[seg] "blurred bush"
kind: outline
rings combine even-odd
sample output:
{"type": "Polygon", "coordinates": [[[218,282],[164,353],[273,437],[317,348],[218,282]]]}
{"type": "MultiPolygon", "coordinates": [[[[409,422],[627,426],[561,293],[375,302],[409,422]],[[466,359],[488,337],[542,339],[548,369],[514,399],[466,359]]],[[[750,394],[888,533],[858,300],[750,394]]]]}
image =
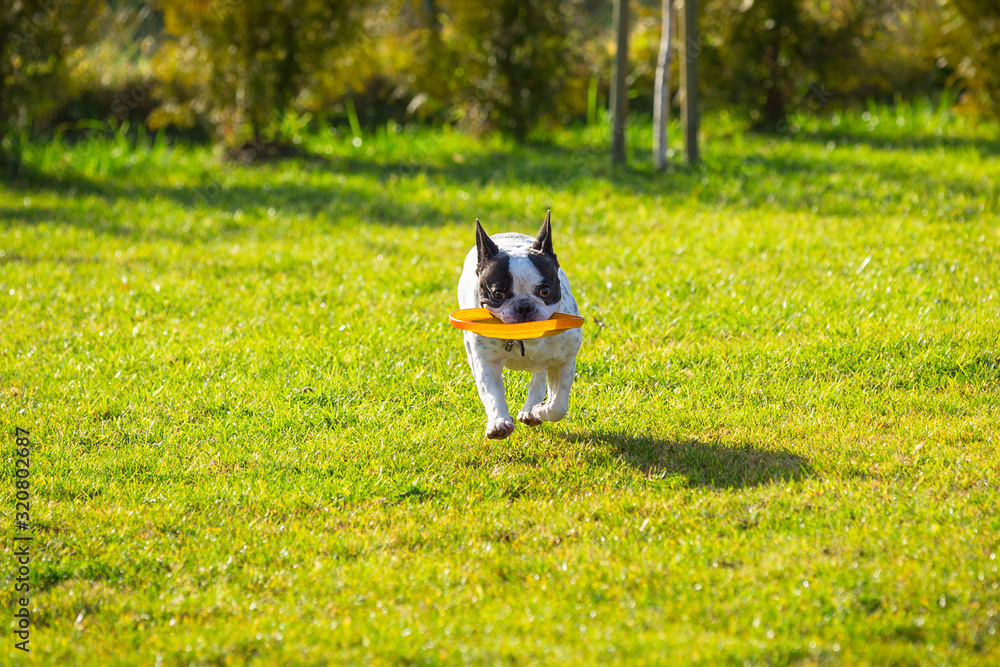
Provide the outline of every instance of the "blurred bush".
{"type": "Polygon", "coordinates": [[[539,0],[532,2],[505,0],[483,3],[473,0],[441,1],[440,32],[432,41],[438,52],[431,57],[440,65],[434,69],[425,68],[422,73],[425,86],[442,100],[453,104],[453,113],[465,126],[497,128],[523,139],[538,125],[558,123],[562,117],[584,111],[589,78],[580,45],[583,40],[581,21],[580,2],[572,0],[539,0]]]}
{"type": "Polygon", "coordinates": [[[945,44],[944,50],[954,65],[954,83],[968,86],[971,93],[966,101],[968,106],[1000,120],[1000,2],[996,0],[951,0],[944,5],[942,28],[945,44]]]}
{"type": "Polygon", "coordinates": [[[0,5],[0,159],[6,159],[16,166],[18,158],[18,143],[22,134],[33,131],[36,120],[47,116],[56,104],[58,97],[51,94],[66,83],[65,58],[87,40],[98,17],[98,2],[91,0],[68,3],[51,0],[4,0],[0,5]]]}
{"type": "Polygon", "coordinates": [[[764,130],[785,128],[789,111],[817,111],[824,107],[843,107],[873,99],[885,102],[966,92],[979,103],[967,107],[996,115],[1000,88],[1000,4],[993,0],[751,0],[705,0],[702,17],[703,95],[707,103],[744,109],[755,126],[764,130]]]}
{"type": "Polygon", "coordinates": [[[896,42],[894,54],[888,49],[894,2],[875,0],[706,0],[703,21],[706,98],[745,109],[756,128],[770,130],[784,128],[790,111],[805,108],[816,110],[832,101],[843,103],[845,97],[857,99],[905,87],[913,69],[926,72],[927,62],[919,62],[920,54],[907,52],[905,43],[896,42]]]}
{"type": "Polygon", "coordinates": [[[94,41],[85,47],[77,49],[66,57],[66,80],[58,91],[49,91],[55,106],[49,117],[39,119],[36,130],[56,129],[71,137],[82,127],[92,127],[95,120],[105,122],[109,132],[123,125],[148,125],[150,115],[161,105],[156,93],[159,84],[149,61],[163,27],[149,3],[124,1],[101,4],[100,19],[93,33],[94,41]]]}
{"type": "Polygon", "coordinates": [[[379,4],[387,10],[385,19],[372,28],[373,41],[383,47],[355,55],[359,62],[367,60],[369,71],[377,71],[376,83],[391,99],[359,99],[359,110],[380,103],[407,110],[403,118],[436,119],[456,123],[470,131],[497,129],[524,139],[534,128],[561,124],[586,112],[587,88],[603,62],[594,52],[602,48],[603,26],[594,23],[584,0],[540,0],[533,2],[511,0],[483,3],[472,0],[392,0],[379,4]]]}
{"type": "Polygon", "coordinates": [[[164,40],[153,59],[153,67],[162,84],[163,105],[150,117],[153,125],[207,122],[230,144],[250,138],[256,143],[284,138],[285,116],[308,101],[309,97],[327,95],[331,89],[342,88],[353,78],[348,67],[336,67],[345,45],[364,38],[359,29],[364,2],[340,0],[205,0],[197,3],[186,0],[160,0],[164,23],[164,40]],[[338,70],[343,76],[334,80],[329,72],[338,70]]]}
{"type": "MultiPolygon", "coordinates": [[[[611,32],[611,4],[605,0],[497,0],[489,4],[470,0],[198,0],[8,0],[0,6],[0,139],[9,150],[23,133],[94,125],[90,121],[181,129],[196,137],[215,136],[230,144],[292,140],[307,126],[330,122],[369,127],[391,121],[448,122],[472,131],[501,130],[523,139],[535,130],[576,121],[596,122],[606,100],[614,48],[611,32]]],[[[783,129],[790,114],[904,99],[935,97],[958,100],[963,110],[1000,117],[1000,3],[995,0],[701,0],[699,41],[690,48],[700,56],[704,107],[731,110],[761,129],[783,129]]],[[[660,0],[632,0],[630,95],[633,114],[651,110],[660,26],[660,0]]]]}

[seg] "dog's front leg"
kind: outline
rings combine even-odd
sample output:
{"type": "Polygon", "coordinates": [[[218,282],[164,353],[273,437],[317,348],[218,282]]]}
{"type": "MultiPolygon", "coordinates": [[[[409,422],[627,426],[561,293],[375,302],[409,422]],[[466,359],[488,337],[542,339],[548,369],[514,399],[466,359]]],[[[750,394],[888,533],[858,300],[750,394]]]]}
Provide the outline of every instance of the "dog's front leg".
{"type": "Polygon", "coordinates": [[[527,397],[524,405],[518,415],[518,420],[529,426],[537,426],[541,424],[542,420],[533,414],[533,409],[545,399],[546,379],[546,372],[542,371],[533,373],[528,388],[527,397]]]}
{"type": "Polygon", "coordinates": [[[509,437],[514,430],[515,424],[511,417],[506,400],[502,374],[503,368],[503,362],[484,362],[478,359],[473,368],[479,394],[486,410],[488,421],[486,429],[486,437],[494,439],[501,439],[509,437]]]}
{"type": "Polygon", "coordinates": [[[538,405],[532,410],[532,415],[543,421],[558,421],[565,417],[569,409],[569,396],[575,374],[576,357],[563,364],[551,367],[547,371],[547,378],[548,398],[545,402],[538,405]]]}

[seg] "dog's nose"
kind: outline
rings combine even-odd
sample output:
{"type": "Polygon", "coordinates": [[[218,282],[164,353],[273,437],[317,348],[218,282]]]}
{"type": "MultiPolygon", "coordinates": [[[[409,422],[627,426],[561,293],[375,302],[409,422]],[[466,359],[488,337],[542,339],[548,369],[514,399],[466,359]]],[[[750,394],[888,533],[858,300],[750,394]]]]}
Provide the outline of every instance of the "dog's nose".
{"type": "Polygon", "coordinates": [[[533,305],[529,302],[521,302],[516,305],[514,309],[515,313],[523,317],[529,315],[533,309],[533,305]]]}

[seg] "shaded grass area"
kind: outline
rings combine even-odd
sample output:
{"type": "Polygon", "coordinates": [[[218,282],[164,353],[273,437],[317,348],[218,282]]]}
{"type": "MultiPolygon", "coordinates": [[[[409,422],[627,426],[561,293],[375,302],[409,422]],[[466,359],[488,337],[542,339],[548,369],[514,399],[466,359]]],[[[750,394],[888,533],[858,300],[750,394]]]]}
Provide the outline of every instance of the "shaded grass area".
{"type": "MultiPolygon", "coordinates": [[[[628,170],[610,171],[602,128],[564,131],[528,148],[444,131],[390,129],[357,142],[327,135],[305,138],[307,157],[251,168],[230,164],[205,147],[130,146],[106,137],[29,149],[24,178],[0,189],[0,426],[30,428],[33,439],[33,649],[38,663],[292,664],[501,662],[994,664],[998,658],[998,456],[1000,177],[998,128],[905,108],[802,124],[795,136],[748,136],[721,117],[707,123],[704,165],[655,173],[641,154],[628,170]],[[557,248],[587,321],[569,418],[490,443],[458,334],[445,323],[476,216],[492,231],[534,231],[551,207],[557,248]]],[[[12,508],[14,469],[0,468],[0,499],[12,508]]],[[[507,381],[512,404],[523,397],[528,379],[512,372],[507,381]]],[[[628,129],[632,145],[648,146],[649,129],[638,124],[628,129]]],[[[0,443],[6,461],[15,456],[12,436],[0,443]]]]}

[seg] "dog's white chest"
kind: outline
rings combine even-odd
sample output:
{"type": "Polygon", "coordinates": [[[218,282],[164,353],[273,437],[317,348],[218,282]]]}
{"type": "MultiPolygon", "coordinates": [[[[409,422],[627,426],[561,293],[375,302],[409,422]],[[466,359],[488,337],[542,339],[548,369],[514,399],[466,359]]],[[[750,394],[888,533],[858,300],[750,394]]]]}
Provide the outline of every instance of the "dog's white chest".
{"type": "Polygon", "coordinates": [[[563,363],[570,359],[574,358],[582,342],[582,333],[578,328],[552,336],[520,341],[489,338],[466,332],[467,343],[473,354],[484,361],[499,362],[506,368],[523,371],[538,372],[543,371],[552,366],[563,363]]]}

